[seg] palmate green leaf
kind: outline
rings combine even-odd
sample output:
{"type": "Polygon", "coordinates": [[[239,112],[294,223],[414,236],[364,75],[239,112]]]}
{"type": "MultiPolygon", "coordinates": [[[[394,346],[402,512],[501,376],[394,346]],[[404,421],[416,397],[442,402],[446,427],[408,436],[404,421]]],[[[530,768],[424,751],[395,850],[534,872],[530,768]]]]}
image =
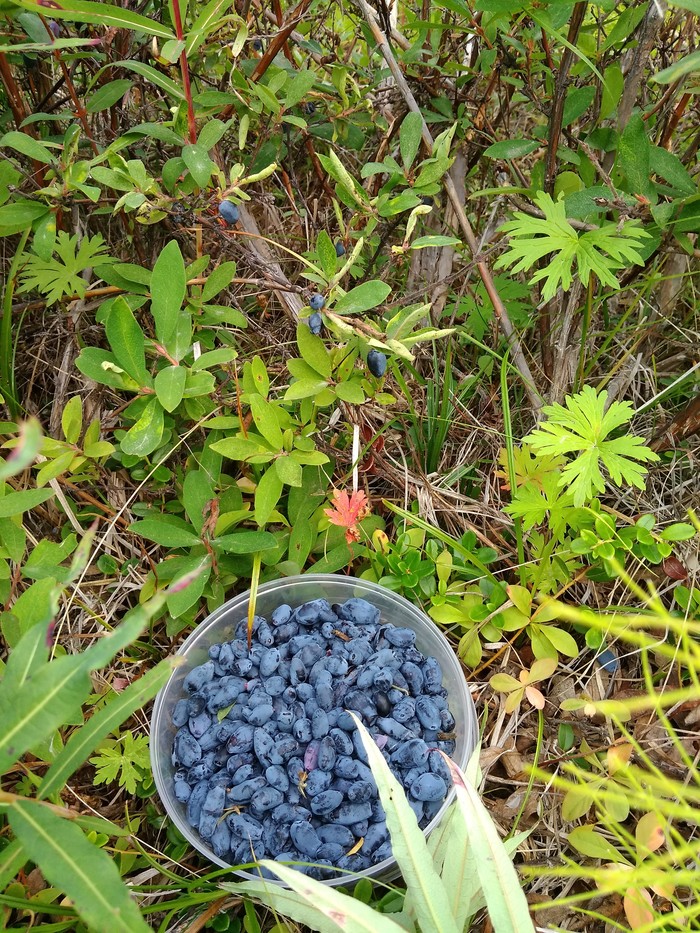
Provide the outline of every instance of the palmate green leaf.
{"type": "Polygon", "coordinates": [[[103,851],[88,841],[80,829],[45,806],[29,801],[20,801],[12,805],[9,814],[10,826],[31,860],[39,866],[45,878],[69,896],[84,921],[94,930],[109,930],[113,933],[146,933],[151,929],[144,920],[126,885],[122,882],[115,862],[103,851]]]}
{"type": "Polygon", "coordinates": [[[382,914],[360,901],[301,873],[295,869],[270,860],[261,860],[260,865],[279,877],[291,890],[260,881],[221,884],[222,889],[238,894],[247,894],[281,914],[320,933],[396,933],[405,933],[404,929],[388,916],[382,914]]]}
{"type": "Polygon", "coordinates": [[[44,776],[38,790],[38,797],[45,798],[60,790],[69,778],[87,759],[89,755],[101,741],[152,698],[169,678],[176,663],[174,658],[166,658],[108,702],[97,712],[78,730],[73,733],[44,776]]]}
{"type": "Polygon", "coordinates": [[[148,736],[141,735],[135,737],[131,731],[127,731],[111,746],[100,747],[98,755],[89,759],[96,769],[93,784],[97,785],[111,783],[118,780],[119,786],[124,788],[129,795],[135,794],[138,782],[142,779],[150,761],[148,736]]]}
{"type": "Polygon", "coordinates": [[[425,839],[401,786],[391,771],[372,737],[355,714],[351,713],[361,737],[386,815],[387,826],[391,837],[393,855],[400,868],[409,893],[413,910],[421,929],[437,933],[459,933],[450,909],[450,903],[445,886],[437,872],[428,851],[425,839]]]}
{"type": "Polygon", "coordinates": [[[613,402],[606,411],[607,391],[597,392],[592,386],[585,386],[579,394],[565,398],[565,407],[557,404],[543,407],[543,414],[549,419],[524,439],[536,453],[549,456],[576,453],[576,457],[563,468],[559,485],[569,488],[573,496],[574,506],[579,507],[592,497],[594,491],[603,492],[606,488],[601,466],[605,467],[615,485],[631,484],[643,489],[643,478],[647,471],[646,467],[635,461],[650,462],[658,460],[658,455],[645,445],[642,438],[627,434],[615,439],[606,439],[608,434],[631,420],[632,408],[628,402],[613,402]]]}
{"type": "Polygon", "coordinates": [[[516,212],[513,219],[500,228],[510,235],[508,251],[495,263],[495,268],[511,268],[512,272],[527,271],[549,254],[554,254],[547,265],[533,275],[530,284],[545,280],[542,295],[544,300],[552,299],[559,287],[567,291],[572,285],[575,263],[580,280],[587,286],[591,274],[595,274],[603,284],[615,288],[619,287],[615,272],[629,263],[644,264],[639,251],[640,241],[651,236],[637,221],[629,221],[620,226],[611,223],[579,235],[567,220],[565,203],[562,197],[555,203],[549,194],[539,191],[534,198],[535,203],[545,216],[536,218],[522,212],[516,212]]]}
{"type": "Polygon", "coordinates": [[[84,297],[87,287],[87,281],[81,276],[85,270],[97,264],[105,265],[117,261],[106,254],[106,247],[102,236],[98,234],[92,237],[83,237],[79,243],[77,234],[72,236],[63,231],[59,231],[56,240],[54,255],[47,260],[31,254],[27,257],[21,276],[22,292],[36,290],[45,297],[47,305],[55,304],[63,298],[75,294],[80,298],[84,297]]]}
{"type": "Polygon", "coordinates": [[[474,863],[489,915],[495,933],[534,933],[535,928],[530,917],[527,901],[514,866],[483,803],[478,794],[455,763],[443,755],[451,773],[457,797],[457,812],[461,818],[463,832],[468,834],[474,857],[474,863]]]}

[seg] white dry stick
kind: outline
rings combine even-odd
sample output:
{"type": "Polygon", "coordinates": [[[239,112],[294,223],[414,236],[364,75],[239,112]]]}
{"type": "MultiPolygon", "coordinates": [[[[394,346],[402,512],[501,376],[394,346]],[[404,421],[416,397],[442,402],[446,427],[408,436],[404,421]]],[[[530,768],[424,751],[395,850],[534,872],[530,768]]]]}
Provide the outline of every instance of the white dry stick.
{"type": "Polygon", "coordinates": [[[359,424],[353,424],[353,431],[352,464],[353,465],[352,480],[352,484],[353,492],[358,492],[359,476],[360,437],[360,429],[359,424]]]}
{"type": "MultiPolygon", "coordinates": [[[[545,402],[537,389],[528,364],[504,304],[496,288],[488,266],[479,256],[478,244],[454,183],[449,174],[444,175],[443,184],[494,310],[499,326],[505,337],[511,351],[513,361],[522,378],[527,395],[537,415],[545,402]]],[[[409,109],[421,118],[422,126],[422,138],[428,148],[432,153],[434,141],[413,94],[377,21],[374,13],[365,0],[356,0],[396,83],[409,109]]]]}

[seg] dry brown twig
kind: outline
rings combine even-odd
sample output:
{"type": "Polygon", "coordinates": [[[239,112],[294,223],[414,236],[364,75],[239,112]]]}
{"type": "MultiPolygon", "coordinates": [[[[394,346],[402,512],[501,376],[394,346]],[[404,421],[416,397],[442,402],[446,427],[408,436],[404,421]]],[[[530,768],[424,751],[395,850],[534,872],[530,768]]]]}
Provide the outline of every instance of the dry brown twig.
{"type": "MultiPolygon", "coordinates": [[[[522,378],[530,403],[537,415],[545,402],[537,388],[528,364],[504,304],[495,286],[490,270],[484,261],[478,258],[478,245],[473,231],[452,179],[448,174],[444,176],[443,184],[467,244],[475,260],[477,269],[493,307],[500,328],[511,350],[513,361],[522,378]]],[[[422,138],[429,150],[433,149],[434,141],[413,94],[377,21],[374,13],[365,0],[356,0],[384,58],[409,109],[420,116],[422,125],[422,138]]]]}

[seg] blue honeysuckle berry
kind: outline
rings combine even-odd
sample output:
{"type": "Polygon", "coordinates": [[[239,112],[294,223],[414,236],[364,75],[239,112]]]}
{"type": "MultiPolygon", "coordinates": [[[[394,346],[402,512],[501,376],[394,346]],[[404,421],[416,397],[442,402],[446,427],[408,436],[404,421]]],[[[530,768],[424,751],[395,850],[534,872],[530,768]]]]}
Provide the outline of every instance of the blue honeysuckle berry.
{"type": "Polygon", "coordinates": [[[219,203],[218,210],[219,216],[228,224],[234,224],[239,220],[240,214],[238,207],[228,200],[224,200],[219,203]]]}
{"type": "Polygon", "coordinates": [[[319,312],[324,306],[326,302],[325,297],[319,293],[314,293],[311,297],[309,301],[309,305],[313,311],[319,312]]]}
{"type": "Polygon", "coordinates": [[[263,47],[263,44],[261,39],[257,38],[255,39],[254,39],[252,44],[255,51],[262,51],[263,47]]]}
{"type": "Polygon", "coordinates": [[[346,251],[344,244],[340,241],[336,241],[335,246],[335,250],[337,258],[345,255],[346,251]]]}
{"type": "Polygon", "coordinates": [[[371,374],[378,378],[382,377],[385,373],[387,368],[387,357],[379,351],[372,349],[367,353],[367,366],[371,374]]]}
{"type": "Polygon", "coordinates": [[[313,102],[304,102],[301,106],[302,113],[306,115],[311,115],[315,112],[316,108],[316,104],[313,102]]]}
{"type": "Polygon", "coordinates": [[[307,323],[310,330],[312,334],[318,335],[321,331],[323,326],[323,320],[321,315],[317,312],[310,316],[307,323]]]}

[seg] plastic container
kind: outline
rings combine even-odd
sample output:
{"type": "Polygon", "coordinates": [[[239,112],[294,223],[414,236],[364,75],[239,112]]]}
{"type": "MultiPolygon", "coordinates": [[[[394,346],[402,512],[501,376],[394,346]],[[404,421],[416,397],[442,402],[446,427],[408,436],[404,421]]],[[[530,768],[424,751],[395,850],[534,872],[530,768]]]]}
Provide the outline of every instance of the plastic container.
{"type": "MultiPolygon", "coordinates": [[[[464,770],[477,741],[478,727],[475,708],[460,664],[452,648],[437,626],[420,610],[403,597],[373,583],[346,576],[327,574],[306,574],[268,582],[259,587],[255,614],[268,618],[277,605],[286,603],[294,608],[312,599],[324,597],[331,603],[341,603],[353,597],[363,597],[380,609],[383,621],[410,628],[416,632],[416,647],[426,656],[433,656],[439,661],[443,674],[443,685],[448,691],[448,705],[455,719],[455,750],[452,758],[464,770]]],[[[176,730],[171,721],[174,705],[185,693],[181,684],[191,669],[207,660],[209,646],[232,639],[235,626],[247,616],[249,596],[247,592],[229,601],[206,618],[184,642],[177,653],[185,659],[156,697],[151,720],[151,758],[155,783],[163,805],[180,832],[196,850],[218,866],[225,867],[229,864],[216,856],[185,818],[185,806],[176,800],[173,790],[172,744],[176,730]]],[[[362,877],[387,879],[398,872],[393,857],[353,875],[345,873],[324,882],[329,885],[351,885],[362,877]]],[[[427,835],[439,823],[455,794],[451,789],[441,809],[423,831],[427,835]]],[[[260,876],[240,870],[239,875],[249,879],[260,876]]]]}

